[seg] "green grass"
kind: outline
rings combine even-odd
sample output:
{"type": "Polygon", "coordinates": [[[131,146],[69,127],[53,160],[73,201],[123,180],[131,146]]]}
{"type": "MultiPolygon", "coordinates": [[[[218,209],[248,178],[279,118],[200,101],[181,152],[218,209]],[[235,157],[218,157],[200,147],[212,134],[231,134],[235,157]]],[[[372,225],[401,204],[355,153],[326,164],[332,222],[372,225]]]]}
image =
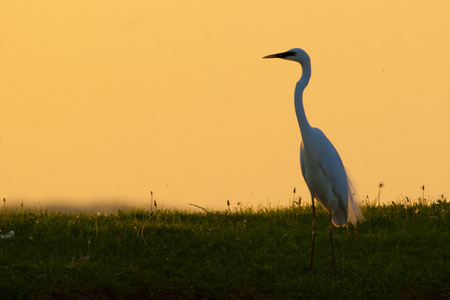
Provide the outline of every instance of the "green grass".
{"type": "Polygon", "coordinates": [[[413,298],[438,299],[450,298],[450,202],[440,201],[431,205],[417,205],[406,208],[399,204],[379,207],[365,206],[363,210],[367,220],[356,227],[334,229],[337,270],[337,279],[333,278],[332,261],[328,230],[328,216],[323,209],[317,209],[318,219],[314,271],[312,276],[308,275],[311,250],[311,207],[227,211],[203,213],[177,211],[159,211],[151,215],[149,211],[131,209],[107,215],[91,213],[69,213],[42,211],[25,211],[2,209],[0,216],[0,228],[3,235],[13,230],[15,234],[13,238],[0,240],[0,299],[99,299],[155,298],[168,299],[204,298],[235,299],[294,299],[298,298],[335,299],[409,299],[413,298]]]}

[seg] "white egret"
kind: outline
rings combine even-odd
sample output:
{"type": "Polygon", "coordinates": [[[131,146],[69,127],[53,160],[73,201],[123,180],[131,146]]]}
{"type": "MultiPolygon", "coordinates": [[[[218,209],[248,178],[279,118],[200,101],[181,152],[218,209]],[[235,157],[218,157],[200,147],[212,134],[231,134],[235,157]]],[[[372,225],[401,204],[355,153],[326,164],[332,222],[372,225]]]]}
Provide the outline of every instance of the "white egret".
{"type": "Polygon", "coordinates": [[[294,97],[296,113],[301,133],[302,139],[300,150],[300,160],[302,173],[311,195],[313,219],[312,246],[310,273],[313,268],[314,244],[316,232],[315,199],[330,213],[330,236],[333,258],[334,276],[336,277],[332,223],[336,226],[343,226],[349,223],[355,224],[364,218],[354,198],[353,186],[340,157],[337,151],[333,145],[321,130],[310,126],[306,116],[303,104],[303,92],[309,82],[311,75],[311,64],[309,56],[303,49],[295,48],[285,52],[266,56],[262,58],[279,58],[300,63],[302,70],[302,76],[296,85],[294,97]]]}

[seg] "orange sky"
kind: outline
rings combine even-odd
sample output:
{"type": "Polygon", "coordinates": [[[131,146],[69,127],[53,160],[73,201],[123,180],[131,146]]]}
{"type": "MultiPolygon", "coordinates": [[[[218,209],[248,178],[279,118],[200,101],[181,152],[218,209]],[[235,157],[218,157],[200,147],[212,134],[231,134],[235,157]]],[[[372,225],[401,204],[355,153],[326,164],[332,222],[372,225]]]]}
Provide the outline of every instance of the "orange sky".
{"type": "Polygon", "coordinates": [[[333,4],[323,1],[306,2],[210,1],[166,1],[100,2],[88,1],[45,3],[11,1],[0,3],[1,47],[0,82],[0,196],[15,204],[24,200],[27,206],[54,202],[73,205],[115,201],[128,206],[145,206],[153,190],[155,199],[166,207],[186,207],[188,203],[219,209],[226,207],[226,200],[255,206],[285,204],[291,200],[293,186],[306,202],[310,196],[300,172],[299,161],[300,136],[293,105],[293,88],[301,73],[299,64],[278,60],[262,60],[262,56],[298,47],[305,49],[312,58],[312,78],[304,96],[306,112],[311,125],[321,128],[336,147],[363,196],[377,197],[379,181],[383,181],[382,200],[390,202],[406,196],[414,198],[421,196],[420,186],[425,185],[425,196],[435,199],[450,194],[450,138],[448,120],[450,110],[450,1],[409,1],[407,6],[389,1],[366,2],[346,1],[333,4]]]}

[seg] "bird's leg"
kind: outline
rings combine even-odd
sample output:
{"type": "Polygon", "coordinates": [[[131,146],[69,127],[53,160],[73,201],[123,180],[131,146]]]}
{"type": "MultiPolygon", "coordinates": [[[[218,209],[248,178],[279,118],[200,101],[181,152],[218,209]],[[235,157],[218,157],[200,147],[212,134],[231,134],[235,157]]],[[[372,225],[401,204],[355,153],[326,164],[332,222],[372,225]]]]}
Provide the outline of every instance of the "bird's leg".
{"type": "Polygon", "coordinates": [[[311,258],[310,271],[310,275],[312,275],[313,265],[314,247],[316,231],[316,222],[315,207],[314,198],[313,196],[311,197],[312,201],[312,208],[313,220],[312,237],[312,247],[311,258]]]}
{"type": "Polygon", "coordinates": [[[334,278],[336,278],[336,269],[335,260],[334,249],[333,232],[332,215],[331,210],[330,212],[330,237],[331,241],[332,255],[333,262],[334,274],[334,278]]]}

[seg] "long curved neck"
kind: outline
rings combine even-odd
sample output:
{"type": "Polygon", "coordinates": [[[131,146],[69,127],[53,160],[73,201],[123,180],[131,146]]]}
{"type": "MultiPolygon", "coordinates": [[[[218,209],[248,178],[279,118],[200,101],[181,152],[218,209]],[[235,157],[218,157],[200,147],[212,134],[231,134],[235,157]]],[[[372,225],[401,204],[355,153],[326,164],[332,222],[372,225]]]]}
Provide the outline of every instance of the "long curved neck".
{"type": "Polygon", "coordinates": [[[303,103],[303,92],[309,82],[311,75],[311,65],[309,60],[301,63],[302,69],[302,75],[300,79],[296,85],[294,97],[296,114],[303,139],[307,135],[311,128],[306,116],[303,103]]]}

